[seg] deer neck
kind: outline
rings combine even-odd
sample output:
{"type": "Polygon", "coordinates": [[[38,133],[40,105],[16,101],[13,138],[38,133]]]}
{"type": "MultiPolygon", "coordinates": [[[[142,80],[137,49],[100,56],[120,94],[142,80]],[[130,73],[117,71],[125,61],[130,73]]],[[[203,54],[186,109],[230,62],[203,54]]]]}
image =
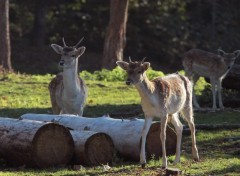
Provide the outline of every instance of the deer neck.
{"type": "Polygon", "coordinates": [[[64,67],[63,74],[63,81],[64,89],[64,93],[69,96],[76,96],[76,92],[80,89],[79,83],[78,68],[78,59],[76,59],[75,65],[74,63],[71,67],[65,68],[64,67]]]}
{"type": "Polygon", "coordinates": [[[135,85],[142,99],[144,99],[148,97],[152,94],[153,94],[153,93],[155,89],[153,82],[148,79],[145,73],[144,72],[143,79],[144,80],[142,80],[135,85]]]}

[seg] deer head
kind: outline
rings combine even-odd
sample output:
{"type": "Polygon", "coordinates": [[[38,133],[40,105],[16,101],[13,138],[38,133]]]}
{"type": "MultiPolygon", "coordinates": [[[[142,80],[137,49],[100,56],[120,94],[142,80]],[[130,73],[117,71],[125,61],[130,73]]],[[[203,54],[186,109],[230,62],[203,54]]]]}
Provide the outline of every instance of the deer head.
{"type": "Polygon", "coordinates": [[[63,47],[59,45],[55,44],[51,44],[51,46],[56,53],[61,55],[61,60],[60,58],[59,66],[65,68],[71,68],[71,67],[76,65],[78,58],[84,53],[86,48],[83,46],[79,47],[80,43],[82,42],[83,38],[74,46],[67,46],[63,37],[63,47]]]}
{"type": "Polygon", "coordinates": [[[218,55],[222,57],[227,65],[229,70],[233,65],[236,59],[240,54],[240,50],[237,50],[232,53],[227,53],[220,49],[218,49],[218,55]]]}
{"type": "Polygon", "coordinates": [[[127,85],[136,84],[143,81],[146,76],[146,70],[150,67],[150,63],[148,62],[144,62],[145,58],[140,62],[134,61],[136,62],[132,62],[130,57],[129,59],[129,63],[127,62],[121,61],[117,61],[116,64],[120,67],[127,72],[127,78],[126,83],[127,85]]]}

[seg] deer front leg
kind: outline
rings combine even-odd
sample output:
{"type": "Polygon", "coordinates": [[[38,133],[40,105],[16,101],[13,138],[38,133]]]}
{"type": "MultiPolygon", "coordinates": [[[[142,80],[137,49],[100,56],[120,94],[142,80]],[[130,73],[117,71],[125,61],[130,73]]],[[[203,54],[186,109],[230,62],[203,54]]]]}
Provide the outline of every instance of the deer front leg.
{"type": "Polygon", "coordinates": [[[215,111],[216,111],[217,108],[216,103],[216,81],[212,79],[210,80],[211,82],[212,89],[213,103],[212,110],[215,111]]]}
{"type": "Polygon", "coordinates": [[[220,79],[219,79],[217,84],[218,92],[219,106],[221,110],[224,110],[224,108],[222,100],[222,94],[221,93],[222,89],[222,85],[220,84],[222,84],[222,80],[220,79]]]}
{"type": "Polygon", "coordinates": [[[143,169],[145,167],[146,161],[145,151],[146,137],[150,128],[150,127],[152,123],[152,117],[145,117],[145,121],[144,126],[142,130],[142,137],[141,146],[140,159],[140,163],[143,169]]]}
{"type": "Polygon", "coordinates": [[[167,168],[167,164],[166,149],[166,144],[165,146],[166,140],[166,131],[168,115],[164,116],[161,120],[161,130],[160,137],[162,145],[162,169],[166,169],[167,168]]]}

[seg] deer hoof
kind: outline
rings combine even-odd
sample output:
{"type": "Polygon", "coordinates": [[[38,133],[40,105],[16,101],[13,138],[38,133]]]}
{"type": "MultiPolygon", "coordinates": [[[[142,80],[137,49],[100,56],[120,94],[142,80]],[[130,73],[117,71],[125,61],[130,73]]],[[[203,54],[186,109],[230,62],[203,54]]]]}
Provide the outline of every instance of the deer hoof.
{"type": "Polygon", "coordinates": [[[166,166],[162,166],[161,168],[162,170],[166,170],[166,166]]]}
{"type": "Polygon", "coordinates": [[[144,169],[146,164],[147,163],[142,163],[144,164],[141,164],[142,169],[144,169]]]}

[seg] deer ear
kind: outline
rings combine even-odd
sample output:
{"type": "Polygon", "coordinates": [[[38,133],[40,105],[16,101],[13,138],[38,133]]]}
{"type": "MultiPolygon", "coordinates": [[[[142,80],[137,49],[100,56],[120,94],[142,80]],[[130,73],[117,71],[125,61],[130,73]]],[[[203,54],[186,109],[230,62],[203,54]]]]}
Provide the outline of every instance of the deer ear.
{"type": "Polygon", "coordinates": [[[124,70],[127,70],[129,63],[122,61],[117,61],[116,64],[124,70]]]}
{"type": "Polygon", "coordinates": [[[148,62],[144,62],[142,65],[143,70],[145,71],[150,67],[150,63],[148,62]]]}
{"type": "Polygon", "coordinates": [[[85,52],[86,48],[87,47],[82,46],[82,47],[77,48],[76,55],[78,57],[79,57],[85,52]]]}
{"type": "Polygon", "coordinates": [[[219,55],[222,56],[226,53],[222,50],[220,49],[217,50],[219,55]]]}
{"type": "Polygon", "coordinates": [[[234,54],[237,58],[240,54],[240,50],[236,50],[235,52],[234,50],[234,54]]]}
{"type": "Polygon", "coordinates": [[[59,45],[55,44],[51,44],[51,46],[56,53],[58,54],[62,54],[63,52],[63,47],[62,47],[59,45]]]}

